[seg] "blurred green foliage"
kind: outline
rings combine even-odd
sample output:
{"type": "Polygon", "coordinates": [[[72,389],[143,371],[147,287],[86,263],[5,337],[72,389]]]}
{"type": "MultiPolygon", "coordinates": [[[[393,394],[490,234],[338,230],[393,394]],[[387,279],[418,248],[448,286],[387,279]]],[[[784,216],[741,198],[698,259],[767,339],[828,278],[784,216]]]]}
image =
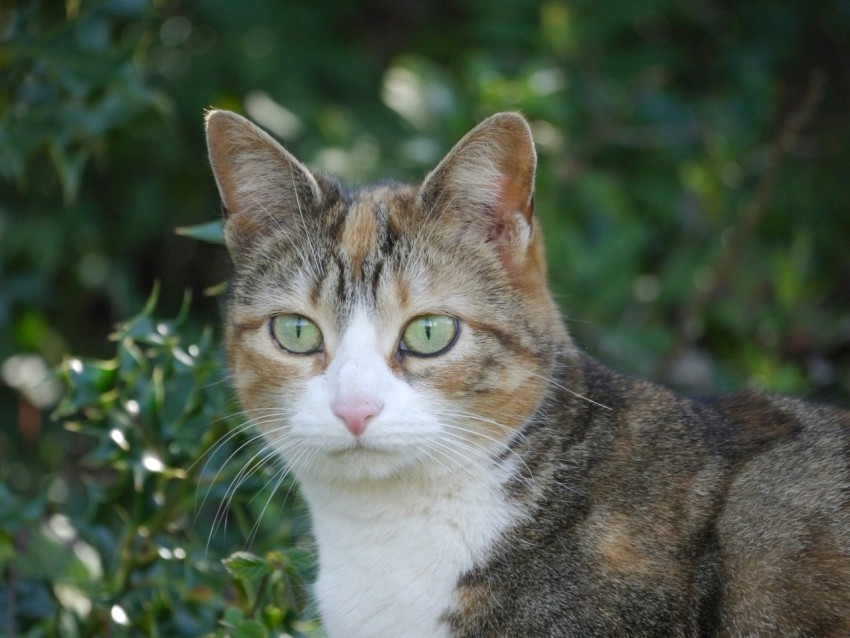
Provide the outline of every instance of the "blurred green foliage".
{"type": "Polygon", "coordinates": [[[227,277],[224,250],[214,244],[219,205],[203,147],[202,112],[213,105],[243,112],[276,135],[304,162],[356,182],[380,178],[419,179],[476,121],[498,110],[519,109],[531,119],[540,156],[536,209],[546,231],[552,282],[578,344],[609,364],[699,392],[750,386],[850,404],[850,186],[850,0],[673,1],[505,0],[325,0],[319,3],[176,0],[11,0],[0,7],[0,502],[0,625],[9,635],[54,636],[306,633],[303,581],[311,576],[303,514],[286,481],[271,495],[280,476],[232,405],[217,339],[218,300],[204,294],[227,277]],[[144,300],[161,281],[157,310],[144,300]],[[52,422],[41,416],[65,394],[52,422]],[[42,382],[46,369],[59,365],[59,378],[42,382]],[[183,300],[186,289],[196,293],[190,310],[183,300]]]}
{"type": "Polygon", "coordinates": [[[263,471],[274,457],[253,447],[254,438],[223,385],[222,354],[209,329],[199,332],[186,324],[187,312],[172,321],[154,319],[155,295],[139,316],[119,326],[112,338],[116,345],[115,356],[106,360],[66,359],[59,372],[67,392],[53,414],[72,435],[86,438],[85,452],[51,476],[45,490],[33,498],[15,493],[0,482],[0,567],[6,576],[0,610],[11,622],[8,635],[43,636],[198,636],[202,635],[259,636],[310,627],[296,622],[307,603],[305,580],[312,566],[302,507],[293,501],[270,506],[293,486],[280,468],[263,471]],[[239,551],[222,564],[215,559],[249,539],[264,556],[239,551]]]}

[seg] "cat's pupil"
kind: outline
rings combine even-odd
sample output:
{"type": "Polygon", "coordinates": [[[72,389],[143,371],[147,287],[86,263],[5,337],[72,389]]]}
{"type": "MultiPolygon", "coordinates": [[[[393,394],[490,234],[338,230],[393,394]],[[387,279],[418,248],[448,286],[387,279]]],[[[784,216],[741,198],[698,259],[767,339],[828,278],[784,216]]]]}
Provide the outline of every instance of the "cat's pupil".
{"type": "Polygon", "coordinates": [[[430,340],[431,338],[431,323],[432,325],[431,319],[426,319],[424,326],[425,331],[426,339],[430,340]]]}

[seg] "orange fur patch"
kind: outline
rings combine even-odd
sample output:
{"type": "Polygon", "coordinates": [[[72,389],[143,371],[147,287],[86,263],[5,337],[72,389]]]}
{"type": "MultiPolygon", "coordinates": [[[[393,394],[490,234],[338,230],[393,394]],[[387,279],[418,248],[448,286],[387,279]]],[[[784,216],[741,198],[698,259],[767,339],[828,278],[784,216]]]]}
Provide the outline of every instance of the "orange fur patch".
{"type": "Polygon", "coordinates": [[[647,559],[636,543],[634,536],[633,525],[627,516],[616,512],[609,515],[604,523],[603,530],[596,542],[596,551],[607,568],[619,573],[629,572],[643,574],[650,571],[647,559]]]}
{"type": "Polygon", "coordinates": [[[365,201],[352,206],[349,212],[340,239],[342,246],[351,259],[354,276],[359,278],[361,274],[361,266],[364,258],[375,246],[377,227],[375,216],[371,206],[365,201]]]}
{"type": "Polygon", "coordinates": [[[659,520],[649,526],[623,513],[614,511],[608,514],[592,517],[588,537],[592,540],[594,553],[599,557],[601,566],[607,571],[620,577],[640,578],[668,586],[675,586],[681,574],[675,569],[676,563],[670,561],[667,553],[677,539],[670,526],[659,520]]]}
{"type": "Polygon", "coordinates": [[[275,408],[282,394],[295,394],[297,388],[309,379],[321,373],[326,365],[326,357],[323,352],[313,356],[302,356],[286,354],[273,344],[271,337],[266,329],[267,319],[248,319],[229,327],[227,338],[227,349],[229,364],[232,371],[238,395],[243,405],[249,405],[258,408],[275,408]]]}
{"type": "Polygon", "coordinates": [[[457,610],[460,615],[465,616],[470,616],[489,603],[490,593],[485,581],[477,581],[472,583],[464,584],[458,587],[457,594],[457,610]]]}
{"type": "Polygon", "coordinates": [[[478,378],[478,368],[487,363],[476,358],[454,364],[449,374],[439,374],[434,377],[433,387],[442,394],[464,404],[465,411],[478,416],[471,425],[471,431],[466,435],[471,439],[476,438],[476,433],[482,438],[490,440],[503,440],[526,421],[537,405],[545,387],[545,381],[536,375],[536,359],[529,353],[520,351],[513,354],[510,365],[498,370],[494,368],[486,380],[478,383],[471,381],[478,378]]]}

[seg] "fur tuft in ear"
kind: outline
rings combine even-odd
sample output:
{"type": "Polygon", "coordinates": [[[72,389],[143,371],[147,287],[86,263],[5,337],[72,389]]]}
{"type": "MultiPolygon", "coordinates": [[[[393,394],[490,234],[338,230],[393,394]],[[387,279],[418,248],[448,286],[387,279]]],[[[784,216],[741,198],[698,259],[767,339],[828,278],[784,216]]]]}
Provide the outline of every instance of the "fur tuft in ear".
{"type": "Polygon", "coordinates": [[[466,222],[483,231],[488,239],[496,239],[508,228],[513,228],[524,221],[530,228],[533,212],[536,154],[530,129],[525,119],[517,113],[500,113],[487,118],[465,136],[426,178],[419,191],[419,202],[423,209],[438,213],[447,208],[453,209],[466,222]],[[518,213],[522,220],[514,219],[518,213]]]}
{"type": "Polygon", "coordinates": [[[231,253],[244,248],[274,227],[285,225],[289,215],[297,215],[314,208],[321,199],[322,192],[315,178],[310,171],[268,134],[245,118],[229,111],[213,110],[206,116],[206,133],[210,160],[225,210],[225,238],[231,253]]]}

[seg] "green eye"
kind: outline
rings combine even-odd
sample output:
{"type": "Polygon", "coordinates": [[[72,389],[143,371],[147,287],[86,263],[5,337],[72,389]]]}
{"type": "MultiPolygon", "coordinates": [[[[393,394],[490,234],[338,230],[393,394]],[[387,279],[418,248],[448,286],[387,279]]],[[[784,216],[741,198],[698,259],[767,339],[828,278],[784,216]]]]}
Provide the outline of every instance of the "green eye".
{"type": "Polygon", "coordinates": [[[273,317],[270,324],[271,334],[276,343],[287,351],[298,354],[308,354],[318,351],[321,347],[323,341],[321,332],[314,322],[300,315],[294,314],[282,314],[273,317]]]}
{"type": "Polygon", "coordinates": [[[405,329],[400,346],[401,350],[424,356],[441,354],[452,346],[458,333],[458,323],[455,318],[444,315],[423,315],[412,320],[405,329]]]}

